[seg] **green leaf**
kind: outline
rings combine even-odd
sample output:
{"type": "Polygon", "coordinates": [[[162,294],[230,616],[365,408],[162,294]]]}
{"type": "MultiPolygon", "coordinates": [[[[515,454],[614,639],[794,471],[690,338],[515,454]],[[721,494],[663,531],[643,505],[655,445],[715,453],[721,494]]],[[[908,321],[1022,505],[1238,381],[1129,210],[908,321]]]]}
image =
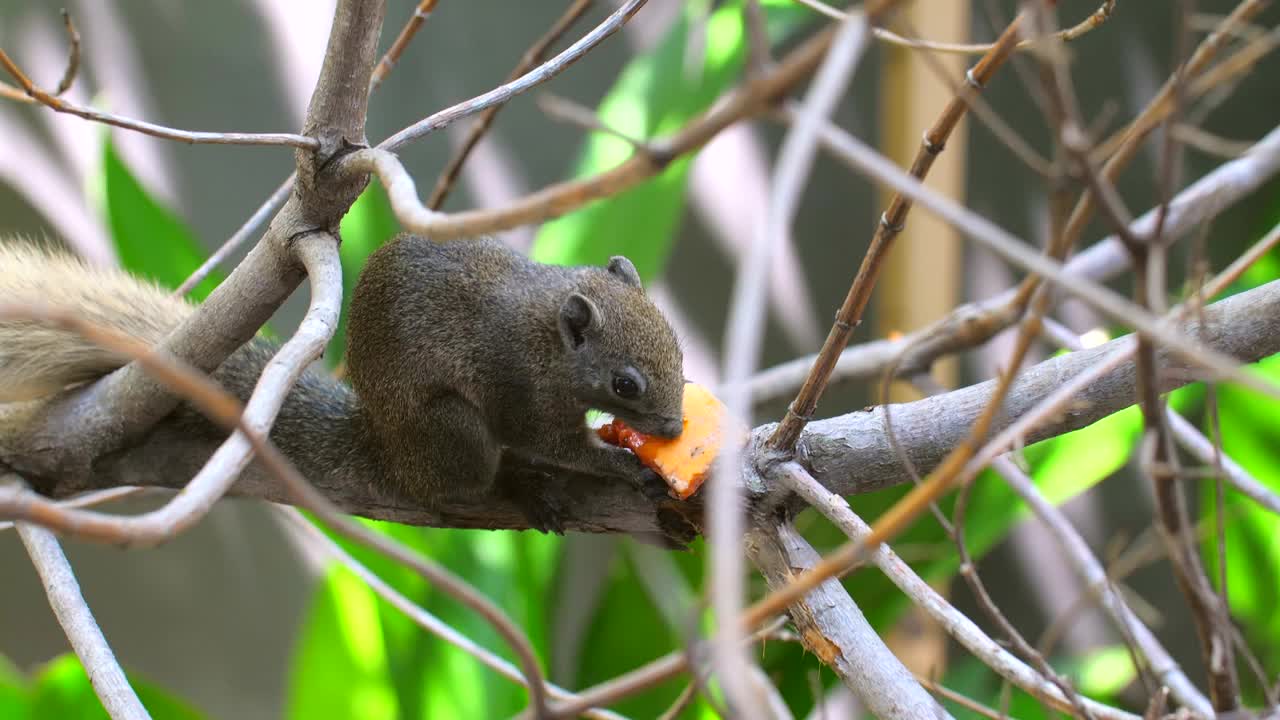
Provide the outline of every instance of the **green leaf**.
{"type": "Polygon", "coordinates": [[[326,353],[326,358],[330,367],[335,367],[344,356],[346,344],[346,326],[349,315],[350,301],[360,272],[369,256],[397,233],[400,229],[384,190],[379,182],[371,182],[357,199],[340,223],[341,246],[340,255],[343,272],[343,304],[338,327],[326,353]]]}
{"type": "MultiPolygon", "coordinates": [[[[654,51],[631,60],[598,108],[598,116],[604,125],[635,139],[650,139],[674,132],[704,110],[740,77],[746,53],[742,2],[731,2],[712,13],[703,25],[701,3],[688,3],[681,18],[654,51]],[[705,27],[705,50],[701,63],[688,63],[689,31],[705,27]]],[[[661,274],[683,211],[691,156],[684,156],[656,176],[627,191],[542,226],[530,255],[538,261],[556,264],[605,264],[611,255],[627,254],[645,281],[661,274]]],[[[573,174],[582,178],[616,167],[632,155],[633,147],[615,135],[596,131],[590,135],[573,174]]],[[[773,0],[762,3],[771,40],[775,42],[816,17],[810,10],[788,0],[773,0]]]]}
{"type": "MultiPolygon", "coordinates": [[[[400,718],[469,717],[510,716],[526,705],[526,692],[518,685],[485,668],[477,660],[428,633],[354,579],[368,595],[334,592],[335,575],[330,574],[317,592],[330,597],[323,613],[311,612],[304,630],[309,645],[323,647],[332,644],[337,620],[356,626],[375,628],[385,666],[378,680],[392,695],[400,718]]],[[[502,607],[516,624],[527,631],[536,648],[545,647],[549,588],[560,543],[559,538],[532,533],[443,530],[364,520],[368,526],[445,565],[502,607]]],[[[337,541],[358,560],[414,602],[471,639],[513,662],[514,656],[492,628],[479,616],[428,586],[417,573],[342,538],[337,541]]],[[[303,665],[305,648],[300,646],[294,665],[303,665]]],[[[339,658],[338,663],[345,667],[352,660],[339,658]]],[[[298,687],[298,696],[308,691],[298,687]]]]}
{"type": "Polygon", "coordinates": [[[31,717],[30,712],[30,692],[26,678],[7,657],[0,655],[0,717],[9,720],[27,720],[31,717]]]}
{"type": "MultiPolygon", "coordinates": [[[[1019,720],[1039,720],[1051,717],[1041,702],[1020,690],[1015,689],[1010,693],[1007,705],[1002,702],[1002,679],[979,660],[969,655],[962,655],[950,664],[941,684],[951,690],[1019,720]]],[[[941,704],[958,720],[986,720],[984,716],[951,700],[943,699],[941,704]]]]}
{"type": "MultiPolygon", "coordinates": [[[[104,133],[100,204],[108,222],[115,248],[123,267],[169,288],[176,288],[201,265],[206,256],[193,232],[177,214],[157,201],[141,184],[118,154],[109,134],[104,133]]],[[[192,290],[190,297],[197,300],[204,299],[223,278],[215,271],[192,290]]]]}
{"type": "MultiPolygon", "coordinates": [[[[1228,487],[1224,513],[1229,597],[1234,617],[1241,622],[1250,644],[1260,652],[1262,660],[1268,667],[1280,663],[1280,616],[1274,611],[1280,600],[1280,534],[1280,518],[1228,487]]],[[[1233,384],[1222,384],[1218,393],[1223,450],[1259,481],[1274,491],[1280,491],[1280,402],[1249,389],[1233,384]]],[[[1209,538],[1216,538],[1219,518],[1215,506],[1213,482],[1202,482],[1200,489],[1200,506],[1212,532],[1209,538]]],[[[1273,380],[1280,379],[1280,354],[1257,363],[1252,369],[1273,380]]],[[[1219,577],[1215,539],[1209,539],[1200,545],[1212,578],[1219,577]]]]}
{"type": "MultiPolygon", "coordinates": [[[[30,719],[37,720],[110,720],[76,655],[68,653],[62,655],[47,663],[35,679],[32,690],[30,719]]],[[[128,679],[139,699],[154,720],[202,720],[204,716],[185,702],[132,673],[127,673],[128,679]]]]}
{"type": "Polygon", "coordinates": [[[1079,663],[1079,672],[1078,689],[1085,695],[1103,702],[1108,702],[1108,698],[1116,697],[1129,685],[1135,681],[1137,674],[1129,651],[1125,646],[1114,645],[1096,649],[1087,654],[1079,663]]]}
{"type": "Polygon", "coordinates": [[[400,716],[396,696],[390,683],[388,666],[374,594],[366,585],[344,568],[335,565],[328,572],[312,602],[290,669],[287,717],[300,720],[319,717],[341,717],[356,720],[394,720],[400,716]]]}

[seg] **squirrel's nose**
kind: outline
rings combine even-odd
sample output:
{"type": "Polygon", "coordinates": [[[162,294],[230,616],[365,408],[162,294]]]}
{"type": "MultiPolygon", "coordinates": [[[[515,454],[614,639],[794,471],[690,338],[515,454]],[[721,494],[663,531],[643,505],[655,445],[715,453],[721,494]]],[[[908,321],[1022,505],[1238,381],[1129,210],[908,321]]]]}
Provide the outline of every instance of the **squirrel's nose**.
{"type": "Polygon", "coordinates": [[[669,438],[674,438],[679,436],[683,430],[683,419],[671,419],[664,422],[661,428],[662,435],[669,438]]]}

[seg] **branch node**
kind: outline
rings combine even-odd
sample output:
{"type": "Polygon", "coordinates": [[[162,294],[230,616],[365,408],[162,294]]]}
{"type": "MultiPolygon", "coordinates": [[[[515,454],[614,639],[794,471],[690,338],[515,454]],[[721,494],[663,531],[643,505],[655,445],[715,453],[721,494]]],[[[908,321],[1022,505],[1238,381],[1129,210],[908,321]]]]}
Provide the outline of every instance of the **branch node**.
{"type": "Polygon", "coordinates": [[[880,225],[888,231],[895,234],[901,233],[905,227],[903,223],[891,223],[888,218],[886,212],[882,212],[880,219],[880,225]]]}

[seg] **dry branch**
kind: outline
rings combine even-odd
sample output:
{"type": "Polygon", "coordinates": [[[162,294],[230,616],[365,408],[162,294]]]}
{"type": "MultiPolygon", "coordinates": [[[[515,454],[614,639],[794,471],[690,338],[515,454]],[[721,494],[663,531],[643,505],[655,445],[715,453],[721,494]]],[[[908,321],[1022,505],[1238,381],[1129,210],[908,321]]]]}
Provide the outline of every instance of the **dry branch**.
{"type": "Polygon", "coordinates": [[[42,581],[51,607],[105,709],[113,720],[150,720],[150,716],[131,687],[125,674],[92,615],[69,563],[53,533],[43,528],[27,524],[18,524],[17,531],[42,581]]]}

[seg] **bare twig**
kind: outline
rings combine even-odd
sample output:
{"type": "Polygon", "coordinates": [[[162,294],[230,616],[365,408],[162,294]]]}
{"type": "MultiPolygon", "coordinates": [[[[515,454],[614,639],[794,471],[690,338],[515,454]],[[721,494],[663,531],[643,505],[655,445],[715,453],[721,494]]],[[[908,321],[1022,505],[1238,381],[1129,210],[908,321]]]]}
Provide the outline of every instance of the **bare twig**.
{"type": "Polygon", "coordinates": [[[138,132],[160,138],[193,144],[264,145],[289,146],[305,150],[317,150],[321,145],[316,139],[302,135],[287,133],[233,133],[186,131],[137,120],[79,105],[65,100],[36,86],[8,55],[0,48],[0,67],[4,68],[26,94],[38,102],[57,112],[71,114],[92,121],[138,132]]]}
{"type": "MultiPolygon", "coordinates": [[[[437,210],[442,206],[466,161],[477,144],[493,123],[505,103],[489,106],[473,123],[463,141],[440,174],[426,204],[431,210],[437,210]]],[[[547,52],[592,5],[593,0],[573,0],[572,4],[550,29],[527,50],[504,82],[511,83],[523,76],[544,59],[547,52]]]]}
{"type": "Polygon", "coordinates": [[[644,5],[647,0],[628,0],[589,33],[559,54],[516,79],[481,95],[438,112],[396,133],[378,145],[380,149],[393,151],[408,143],[447,126],[458,120],[480,112],[490,107],[503,104],[512,98],[555,77],[619,29],[644,5]]]}
{"type": "MultiPolygon", "coordinates": [[[[652,152],[634,154],[620,165],[591,177],[549,186],[502,208],[418,217],[430,219],[430,223],[409,229],[440,241],[496,232],[557,217],[597,199],[612,196],[645,180],[663,170],[675,158],[698,149],[723,129],[747,116],[761,112],[778,96],[802,80],[817,65],[831,42],[834,30],[821,32],[808,39],[779,62],[774,71],[751,79],[707,112],[672,136],[647,144],[652,152]]],[[[363,154],[357,151],[340,162],[352,161],[363,154]]],[[[368,160],[362,159],[349,171],[360,172],[359,167],[368,160]]],[[[462,112],[451,108],[447,113],[462,112]]],[[[385,150],[387,142],[378,147],[385,150]]]]}
{"type": "MultiPolygon", "coordinates": [[[[904,37],[884,28],[875,28],[873,32],[876,39],[889,44],[915,49],[954,54],[979,55],[991,52],[1000,43],[970,44],[941,42],[904,37]]],[[[1092,31],[1107,21],[1115,10],[1116,0],[1105,0],[1093,13],[1073,27],[1055,33],[1052,37],[1064,42],[1070,42],[1092,31]]],[[[847,13],[818,0],[795,0],[831,19],[840,20],[847,18],[847,13]]],[[[1013,49],[1019,51],[1038,48],[1049,38],[1030,38],[1018,42],[1013,49]]]]}
{"type": "Polygon", "coordinates": [[[184,297],[207,277],[233,253],[257,234],[258,230],[282,208],[291,193],[297,173],[291,175],[277,189],[245,222],[241,227],[197,268],[173,293],[176,297],[184,297]]]}
{"type": "Polygon", "coordinates": [[[61,95],[71,88],[78,74],[81,54],[81,36],[74,23],[69,12],[65,8],[60,11],[69,41],[69,55],[66,69],[53,94],[61,95]]]}
{"type": "Polygon", "coordinates": [[[1214,351],[1204,352],[1205,348],[1194,339],[1172,332],[1157,318],[1116,293],[1081,276],[1066,272],[1061,264],[1036,252],[1013,236],[984,218],[926,186],[913,176],[901,170],[857,139],[847,135],[828,136],[839,143],[841,150],[851,162],[856,162],[868,175],[908,197],[954,226],[965,235],[1006,260],[1045,279],[1114,319],[1127,325],[1213,372],[1272,396],[1280,396],[1280,388],[1240,369],[1239,363],[1214,351]]]}
{"type": "MultiPolygon", "coordinates": [[[[847,344],[850,336],[861,320],[887,253],[906,220],[911,208],[911,199],[899,191],[881,218],[861,264],[819,353],[797,396],[788,408],[786,415],[769,441],[771,448],[785,452],[792,451],[808,419],[812,417],[840,353],[847,344]]],[[[944,109],[933,127],[926,132],[911,167],[911,176],[923,179],[944,147],[948,138],[966,111],[970,95],[975,94],[987,83],[1007,58],[1018,36],[1018,20],[1007,27],[994,47],[966,75],[969,83],[944,109]]]]}
{"type": "Polygon", "coordinates": [[[1132,639],[1137,648],[1160,683],[1170,688],[1175,698],[1189,709],[1206,717],[1212,715],[1212,705],[1186,676],[1176,662],[1130,608],[1112,585],[1105,568],[1089,549],[1088,545],[1071,524],[1054,505],[1046,500],[1028,476],[1009,459],[1002,457],[993,461],[993,468],[1028,506],[1059,543],[1072,568],[1102,609],[1108,614],[1124,636],[1132,639]]]}
{"type": "Polygon", "coordinates": [[[618,129],[605,124],[592,110],[580,104],[545,91],[537,97],[535,101],[541,110],[551,119],[573,124],[578,127],[607,134],[623,141],[639,152],[652,152],[643,140],[629,135],[618,129]]]}
{"type": "Polygon", "coordinates": [[[370,80],[369,92],[371,93],[377,89],[394,68],[407,47],[435,8],[438,0],[420,0],[416,6],[410,18],[386,53],[381,58],[373,70],[370,80]]]}
{"type": "MultiPolygon", "coordinates": [[[[795,582],[757,602],[747,611],[748,619],[754,622],[771,615],[829,576],[842,573],[862,559],[881,542],[892,537],[945,489],[942,479],[950,477],[959,482],[966,482],[1036,424],[1027,418],[1040,422],[1073,400],[1085,401],[1085,396],[1104,391],[1102,378],[1121,379],[1122,386],[1131,388],[1132,375],[1116,375],[1111,372],[1125,363],[1134,344],[1132,337],[1126,337],[1092,350],[1074,354],[1077,361],[1088,362],[1087,369],[1063,383],[1062,376],[1055,374],[1053,383],[1057,388],[1030,412],[1021,412],[1022,402],[1012,402],[1019,393],[1010,394],[1006,413],[1019,418],[979,451],[964,467],[958,475],[953,475],[951,468],[935,467],[930,480],[912,490],[905,498],[879,518],[873,531],[862,543],[847,543],[831,553],[812,571],[799,576],[795,582]]],[[[815,441],[822,438],[820,433],[808,442],[809,462],[817,463],[815,441]]],[[[1074,411],[1069,419],[1082,420],[1092,409],[1085,407],[1074,411]]],[[[969,389],[983,388],[984,395],[992,392],[994,381],[969,389]]],[[[1163,388],[1168,388],[1174,380],[1163,374],[1159,378],[1163,388]]],[[[865,452],[857,455],[862,472],[867,471],[865,452]]],[[[1204,328],[1212,335],[1217,331],[1206,317],[1204,328]]],[[[1020,386],[1028,381],[1029,371],[1019,379],[1020,386]]],[[[948,449],[956,447],[959,442],[949,442],[948,449]]],[[[970,417],[965,426],[967,436],[971,422],[970,417]]],[[[1223,308],[1223,302],[1210,307],[1217,309],[1223,308]]],[[[823,454],[827,463],[836,460],[823,454]]],[[[1044,435],[1031,435],[1031,439],[1041,439],[1044,435]]],[[[1048,362],[1055,365],[1065,358],[1048,362]]],[[[936,433],[937,426],[935,422],[931,432],[936,433]]],[[[823,469],[829,473],[833,469],[828,466],[823,469]]],[[[1130,393],[1125,399],[1132,403],[1130,393]]]]}
{"type": "Polygon", "coordinates": [[[17,531],[42,581],[51,607],[105,709],[113,720],[150,720],[150,715],[131,687],[125,674],[97,624],[85,600],[69,563],[54,535],[45,528],[19,522],[17,531]]]}
{"type": "MultiPolygon", "coordinates": [[[[148,492],[148,488],[134,487],[118,487],[109,489],[87,492],[57,503],[60,507],[73,508],[93,507],[121,499],[148,492]]],[[[15,527],[15,523],[10,521],[0,521],[0,531],[5,531],[15,527]]]]}
{"type": "MultiPolygon", "coordinates": [[[[52,95],[60,96],[70,89],[78,75],[81,57],[81,37],[68,11],[64,8],[60,12],[68,38],[68,61],[62,77],[52,95]]],[[[39,102],[36,98],[23,90],[0,81],[0,96],[9,99],[28,104],[35,104],[39,102]]]]}

